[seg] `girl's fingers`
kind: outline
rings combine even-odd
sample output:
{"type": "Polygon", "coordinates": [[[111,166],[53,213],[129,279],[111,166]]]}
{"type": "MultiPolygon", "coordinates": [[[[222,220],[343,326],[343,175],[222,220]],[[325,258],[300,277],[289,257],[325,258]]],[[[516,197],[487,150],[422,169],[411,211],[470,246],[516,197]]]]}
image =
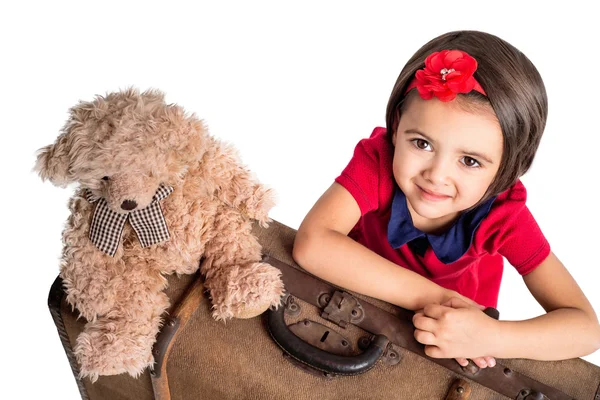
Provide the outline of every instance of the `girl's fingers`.
{"type": "Polygon", "coordinates": [[[485,368],[488,366],[487,362],[484,357],[478,357],[471,360],[479,367],[481,368],[485,368]]]}
{"type": "Polygon", "coordinates": [[[433,333],[426,331],[421,330],[419,329],[415,329],[414,334],[415,339],[422,344],[427,345],[435,345],[436,343],[435,337],[433,333]]]}
{"type": "MultiPolygon", "coordinates": [[[[476,364],[474,365],[476,365],[481,368],[494,367],[496,364],[495,358],[486,356],[487,357],[478,357],[471,360],[476,364]]],[[[463,367],[468,365],[468,359],[464,358],[456,358],[455,360],[463,367]]]]}
{"type": "Polygon", "coordinates": [[[487,357],[484,357],[488,366],[490,367],[494,367],[496,365],[496,361],[494,357],[490,357],[486,356],[487,357]]]}
{"type": "Polygon", "coordinates": [[[459,364],[460,365],[464,367],[468,365],[468,360],[465,358],[457,358],[455,359],[459,364]]]}

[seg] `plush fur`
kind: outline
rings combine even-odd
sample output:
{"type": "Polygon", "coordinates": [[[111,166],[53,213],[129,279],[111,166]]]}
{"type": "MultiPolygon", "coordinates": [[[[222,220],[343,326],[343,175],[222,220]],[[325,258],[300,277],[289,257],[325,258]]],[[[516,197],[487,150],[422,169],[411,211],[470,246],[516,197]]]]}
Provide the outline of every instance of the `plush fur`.
{"type": "Polygon", "coordinates": [[[163,94],[156,90],[141,92],[132,88],[94,98],[92,102],[81,102],[70,109],[70,117],[55,143],[40,149],[35,167],[42,179],[63,187],[77,182],[79,186],[69,203],[70,215],[63,233],[63,253],[60,271],[68,301],[88,322],[77,340],[75,353],[81,366],[81,374],[95,380],[100,375],[127,373],[137,377],[146,367],[153,367],[152,347],[161,324],[161,316],[170,304],[163,291],[166,286],[165,274],[192,274],[200,267],[213,304],[213,317],[218,320],[252,317],[279,303],[283,288],[278,269],[261,262],[261,247],[251,232],[252,218],[266,227],[269,209],[274,205],[272,191],[259,184],[247,169],[241,165],[234,149],[209,135],[205,126],[194,114],[189,115],[178,105],[165,103],[163,94]],[[127,213],[120,206],[124,200],[136,200],[139,209],[147,206],[161,183],[172,186],[175,191],[160,202],[170,235],[170,240],[143,248],[130,225],[126,223],[117,252],[112,257],[98,250],[89,239],[89,230],[95,205],[87,201],[84,194],[85,188],[106,200],[110,208],[119,213],[127,213]]]}

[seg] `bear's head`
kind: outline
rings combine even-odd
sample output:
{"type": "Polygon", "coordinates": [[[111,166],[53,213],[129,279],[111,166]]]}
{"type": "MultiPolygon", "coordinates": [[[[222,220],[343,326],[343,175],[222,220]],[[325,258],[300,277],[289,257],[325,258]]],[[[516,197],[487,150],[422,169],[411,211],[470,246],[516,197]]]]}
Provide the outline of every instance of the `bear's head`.
{"type": "Polygon", "coordinates": [[[147,206],[161,185],[172,186],[183,179],[189,167],[201,159],[208,139],[203,123],[193,114],[189,115],[178,105],[165,103],[163,93],[153,89],[140,93],[135,87],[97,97],[91,102],[81,102],[69,110],[70,116],[55,143],[39,150],[35,168],[43,180],[47,179],[57,186],[63,187],[76,182],[83,188],[89,189],[93,196],[104,198],[110,208],[119,213],[127,213],[147,206]]]}

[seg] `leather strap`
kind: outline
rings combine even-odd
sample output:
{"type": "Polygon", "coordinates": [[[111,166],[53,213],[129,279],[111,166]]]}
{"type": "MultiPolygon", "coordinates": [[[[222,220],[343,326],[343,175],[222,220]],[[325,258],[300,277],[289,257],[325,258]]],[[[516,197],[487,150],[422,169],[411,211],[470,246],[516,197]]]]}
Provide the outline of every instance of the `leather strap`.
{"type": "Polygon", "coordinates": [[[471,388],[470,384],[466,381],[458,377],[454,382],[448,392],[444,400],[469,400],[471,393],[471,388]]]}
{"type": "MultiPolygon", "coordinates": [[[[441,359],[428,357],[424,351],[424,346],[414,338],[414,327],[412,323],[413,312],[399,307],[396,315],[387,312],[365,301],[360,301],[360,305],[365,314],[361,318],[351,323],[372,334],[385,336],[393,343],[450,370],[455,373],[464,376],[505,396],[515,399],[527,392],[532,393],[541,393],[553,400],[571,400],[572,398],[561,391],[537,381],[525,375],[498,364],[494,368],[477,369],[464,369],[453,359],[441,359]]],[[[288,293],[302,300],[319,308],[323,308],[323,299],[334,295],[337,288],[281,261],[271,256],[266,256],[263,261],[281,270],[284,284],[288,293]]]]}

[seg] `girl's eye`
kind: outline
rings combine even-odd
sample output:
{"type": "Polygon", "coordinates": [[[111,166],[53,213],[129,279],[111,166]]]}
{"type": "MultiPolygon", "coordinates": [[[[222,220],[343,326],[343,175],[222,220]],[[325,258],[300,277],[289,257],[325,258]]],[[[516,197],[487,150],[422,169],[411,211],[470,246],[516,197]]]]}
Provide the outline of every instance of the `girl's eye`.
{"type": "Polygon", "coordinates": [[[415,146],[419,149],[429,151],[431,151],[431,145],[426,140],[422,139],[413,139],[412,141],[415,146]]]}
{"type": "Polygon", "coordinates": [[[104,176],[102,179],[102,180],[107,181],[109,180],[109,177],[108,176],[104,176]]]}
{"type": "Polygon", "coordinates": [[[481,165],[477,160],[471,157],[465,156],[464,158],[463,156],[462,162],[464,165],[470,168],[479,168],[481,165]]]}

